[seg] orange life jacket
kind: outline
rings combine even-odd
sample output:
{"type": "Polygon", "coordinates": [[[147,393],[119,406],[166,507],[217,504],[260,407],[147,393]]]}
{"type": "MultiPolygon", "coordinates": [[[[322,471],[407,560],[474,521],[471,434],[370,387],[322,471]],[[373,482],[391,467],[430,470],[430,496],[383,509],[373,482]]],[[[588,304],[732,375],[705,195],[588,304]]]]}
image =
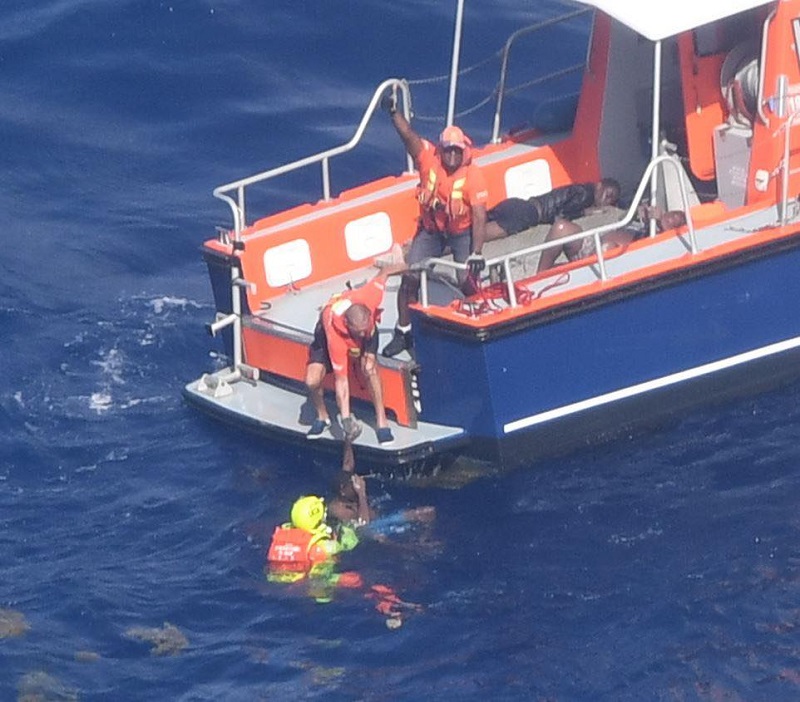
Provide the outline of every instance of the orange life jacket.
{"type": "Polygon", "coordinates": [[[267,557],[271,564],[278,564],[289,567],[296,566],[298,570],[305,569],[314,564],[328,559],[330,554],[321,543],[330,539],[330,535],[326,530],[313,533],[287,525],[277,526],[273,534],[267,557]]]}
{"type": "Polygon", "coordinates": [[[423,224],[426,228],[442,232],[455,233],[466,230],[471,223],[471,208],[465,203],[464,194],[464,187],[466,183],[466,172],[453,180],[450,189],[439,179],[438,167],[429,169],[426,182],[420,182],[417,193],[422,212],[423,224]]]}

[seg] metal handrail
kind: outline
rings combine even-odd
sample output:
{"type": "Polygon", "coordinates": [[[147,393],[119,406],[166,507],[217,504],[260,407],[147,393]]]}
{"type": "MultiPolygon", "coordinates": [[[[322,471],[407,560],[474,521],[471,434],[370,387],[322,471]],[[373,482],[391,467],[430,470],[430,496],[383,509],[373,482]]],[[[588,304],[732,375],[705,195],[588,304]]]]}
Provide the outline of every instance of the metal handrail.
{"type": "MultiPolygon", "coordinates": [[[[382,82],[375,91],[353,136],[348,142],[339,146],[248,177],[219,186],[213,190],[213,196],[227,203],[232,212],[234,223],[234,241],[239,241],[242,229],[246,226],[245,188],[252,185],[316,163],[322,164],[323,197],[326,201],[331,199],[329,163],[330,158],[350,151],[360,142],[367,125],[379,104],[381,98],[387,90],[400,91],[403,97],[403,111],[406,118],[410,119],[411,96],[407,82],[401,79],[393,78],[382,82]],[[236,192],[235,198],[230,194],[236,192]]],[[[413,160],[407,155],[407,168],[409,172],[413,171],[413,160]]]]}
{"type": "Polygon", "coordinates": [[[782,171],[781,196],[779,213],[780,225],[785,226],[788,220],[788,201],[789,179],[791,174],[790,167],[790,152],[791,132],[796,118],[800,117],[800,112],[793,112],[788,118],[784,125],[785,132],[784,145],[784,150],[781,167],[782,171]]]}
{"type": "Polygon", "coordinates": [[[763,108],[763,88],[765,80],[765,73],[769,27],[776,14],[775,9],[769,13],[763,24],[762,31],[761,53],[759,63],[759,75],[757,101],[757,112],[764,125],[768,124],[768,119],[763,108]]]}
{"type": "MultiPolygon", "coordinates": [[[[493,258],[486,260],[486,267],[503,264],[510,307],[517,307],[519,303],[516,299],[511,261],[515,259],[590,237],[594,240],[601,280],[605,282],[608,278],[602,246],[601,237],[604,233],[627,226],[633,220],[655,167],[667,163],[675,169],[678,175],[682,203],[687,225],[691,253],[696,254],[698,250],[694,228],[689,208],[689,201],[684,170],[678,159],[670,155],[661,155],[651,160],[645,170],[630,207],[623,218],[614,222],[551,241],[547,241],[493,258]]],[[[434,265],[440,265],[456,270],[467,270],[467,264],[439,258],[431,258],[419,263],[418,268],[421,275],[420,303],[423,308],[428,307],[427,272],[434,265]]]]}
{"type": "MultiPolygon", "coordinates": [[[[520,36],[526,35],[594,11],[590,8],[584,8],[517,30],[506,41],[502,53],[500,78],[497,91],[497,101],[493,124],[491,142],[499,143],[500,122],[504,97],[506,93],[505,87],[508,71],[508,60],[511,47],[520,36]]],[[[562,75],[565,71],[558,71],[542,78],[539,82],[562,75]]],[[[585,63],[578,67],[570,67],[569,71],[584,67],[585,63]]]]}
{"type": "MultiPolygon", "coordinates": [[[[242,230],[247,226],[245,191],[247,187],[317,163],[321,164],[323,201],[331,200],[330,159],[352,150],[360,143],[367,125],[372,117],[384,93],[389,89],[401,92],[403,113],[407,120],[411,118],[411,94],[409,81],[397,78],[391,78],[382,82],[375,91],[351,139],[344,144],[247,177],[218,186],[213,191],[213,196],[228,204],[233,218],[233,241],[239,242],[242,230]]],[[[506,89],[510,48],[519,37],[574,18],[594,10],[584,8],[520,29],[509,37],[502,51],[502,59],[496,107],[493,123],[492,142],[497,143],[504,96],[525,88],[581,70],[585,66],[585,62],[546,75],[514,88],[506,89]]],[[[415,172],[413,158],[406,154],[407,172],[415,172]]]]}

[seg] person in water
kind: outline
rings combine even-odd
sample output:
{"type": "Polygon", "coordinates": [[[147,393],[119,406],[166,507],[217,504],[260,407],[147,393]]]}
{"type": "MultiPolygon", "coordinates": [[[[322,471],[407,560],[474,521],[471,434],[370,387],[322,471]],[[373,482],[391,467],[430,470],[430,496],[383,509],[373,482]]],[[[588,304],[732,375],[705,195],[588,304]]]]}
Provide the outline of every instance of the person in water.
{"type": "Polygon", "coordinates": [[[513,235],[541,224],[553,224],[559,218],[571,220],[593,211],[616,205],[620,196],[620,185],[614,178],[605,178],[595,183],[585,183],[561,186],[541,195],[528,198],[508,198],[500,202],[487,212],[486,240],[491,241],[513,235]]]}
{"type": "Polygon", "coordinates": [[[394,439],[387,420],[383,399],[383,391],[377,364],[378,334],[377,325],[387,277],[406,269],[404,262],[384,267],[373,279],[362,286],[333,296],[322,309],[314,331],[314,337],[309,347],[305,383],[316,412],[316,418],[307,433],[309,439],[318,439],[332,426],[324,398],[323,382],[328,373],[333,372],[335,381],[335,394],[345,436],[354,440],[361,432],[361,426],[350,413],[349,357],[359,357],[360,369],[366,380],[369,392],[374,405],[377,425],[376,434],[380,445],[390,444],[394,439]]]}
{"type": "Polygon", "coordinates": [[[369,504],[365,479],[355,472],[355,460],[351,442],[345,440],[342,470],[334,477],[333,494],[328,505],[328,513],[334,522],[357,529],[359,533],[365,533],[380,540],[389,533],[403,529],[413,523],[427,523],[433,521],[436,515],[434,506],[427,506],[403,510],[384,516],[378,516],[375,511],[369,504]]]}
{"type": "MultiPolygon", "coordinates": [[[[442,256],[447,247],[451,250],[455,262],[468,264],[468,270],[458,270],[458,281],[460,286],[472,292],[474,286],[468,281],[477,277],[485,266],[482,250],[486,235],[486,205],[488,198],[488,188],[484,175],[471,158],[471,141],[458,126],[448,126],[442,131],[436,145],[420,137],[412,128],[401,111],[397,109],[396,96],[390,92],[381,101],[382,107],[390,114],[392,122],[408,153],[414,160],[420,176],[417,192],[419,203],[420,223],[407,255],[408,266],[412,266],[426,259],[442,256]]],[[[393,337],[381,353],[387,357],[393,357],[413,347],[409,305],[417,299],[420,281],[417,274],[410,272],[403,275],[397,298],[398,319],[393,337]]]]}
{"type": "Polygon", "coordinates": [[[368,502],[366,484],[364,478],[355,472],[355,464],[354,453],[351,441],[345,439],[344,446],[344,457],[341,471],[336,475],[333,486],[333,495],[329,503],[329,513],[336,522],[353,527],[359,527],[369,524],[375,515],[368,502]]]}
{"type": "MultiPolygon", "coordinates": [[[[626,246],[632,242],[647,236],[651,219],[655,221],[657,231],[661,232],[672,229],[676,229],[686,224],[686,217],[683,211],[673,210],[663,212],[658,208],[643,206],[638,209],[639,220],[626,227],[606,232],[600,236],[603,252],[616,248],[626,246]]],[[[557,258],[562,252],[570,262],[596,254],[594,236],[569,242],[543,250],[537,268],[537,273],[553,267],[557,258]]],[[[551,228],[544,241],[552,241],[574,235],[584,230],[578,224],[559,218],[551,228]]]]}
{"type": "MultiPolygon", "coordinates": [[[[401,627],[406,611],[420,611],[419,605],[403,601],[391,587],[381,584],[366,585],[359,573],[352,571],[340,572],[336,570],[339,555],[355,548],[360,543],[354,526],[341,519],[331,527],[327,522],[327,510],[324,498],[314,495],[306,495],[297,499],[291,508],[290,521],[275,528],[267,554],[267,581],[278,583],[305,583],[308,595],[319,603],[331,602],[336,588],[363,589],[366,597],[375,602],[375,609],[387,618],[386,623],[389,628],[401,627]]],[[[354,473],[354,458],[351,440],[345,439],[345,455],[342,468],[349,468],[348,475],[357,479],[353,483],[357,501],[366,506],[366,491],[363,479],[354,473]]],[[[361,512],[368,521],[369,514],[361,512]]]]}
{"type": "Polygon", "coordinates": [[[326,522],[326,510],[324,498],[313,495],[306,495],[297,499],[292,506],[289,521],[275,528],[267,554],[267,577],[270,582],[297,582],[303,580],[308,581],[309,593],[319,602],[326,602],[331,600],[331,590],[337,586],[358,587],[363,583],[356,573],[337,573],[335,569],[337,555],[352,550],[358,543],[358,538],[353,528],[343,524],[336,532],[326,522]]]}

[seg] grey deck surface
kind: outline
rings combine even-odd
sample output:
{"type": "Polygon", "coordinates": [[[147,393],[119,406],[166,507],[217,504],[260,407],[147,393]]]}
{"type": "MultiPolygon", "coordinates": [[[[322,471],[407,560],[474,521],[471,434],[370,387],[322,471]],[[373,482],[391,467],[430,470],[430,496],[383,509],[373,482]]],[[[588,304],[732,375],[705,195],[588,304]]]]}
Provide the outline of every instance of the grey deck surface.
{"type": "MultiPolygon", "coordinates": [[[[685,256],[690,253],[690,240],[688,232],[677,237],[673,236],[655,239],[647,246],[633,250],[626,250],[622,253],[608,252],[605,264],[608,279],[646,267],[674,260],[685,256]]],[[[778,218],[776,208],[771,206],[760,210],[695,230],[695,238],[698,252],[708,251],[721,245],[747,237],[767,226],[774,226],[778,218]]],[[[566,289],[575,289],[594,282],[600,279],[600,271],[597,262],[571,269],[566,283],[543,292],[542,297],[561,293],[566,289]]],[[[534,288],[545,288],[560,275],[555,270],[552,276],[545,276],[535,281],[534,288]]]]}
{"type": "MultiPolygon", "coordinates": [[[[185,391],[192,401],[201,405],[212,405],[234,418],[266,428],[275,428],[298,436],[306,433],[314,416],[313,408],[305,396],[261,381],[255,385],[245,382],[237,382],[231,386],[233,392],[227,396],[215,398],[198,389],[200,379],[186,385],[185,391]]],[[[425,443],[457,438],[463,435],[462,428],[437,425],[420,422],[415,430],[389,422],[396,441],[386,447],[378,444],[375,434],[374,412],[358,410],[357,415],[364,425],[362,433],[356,441],[356,445],[389,452],[408,450],[425,443]]],[[[331,432],[314,441],[341,441],[343,437],[340,429],[335,422],[331,432]]],[[[330,417],[335,417],[337,413],[334,402],[329,402],[330,417]]]]}

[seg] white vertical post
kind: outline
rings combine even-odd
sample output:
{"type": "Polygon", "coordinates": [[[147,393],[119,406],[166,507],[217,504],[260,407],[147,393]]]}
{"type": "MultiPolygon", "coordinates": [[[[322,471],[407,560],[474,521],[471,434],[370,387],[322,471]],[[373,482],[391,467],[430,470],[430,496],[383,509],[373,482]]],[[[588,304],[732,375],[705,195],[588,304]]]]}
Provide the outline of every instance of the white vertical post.
{"type": "Polygon", "coordinates": [[[447,113],[446,126],[453,125],[455,110],[455,101],[457,85],[461,38],[463,19],[463,8],[464,0],[457,0],[457,6],[454,35],[451,62],[451,70],[447,113]]]}
{"type": "Polygon", "coordinates": [[[324,201],[330,201],[331,197],[330,180],[329,157],[322,158],[322,173],[323,195],[324,201]]]}
{"type": "MultiPolygon", "coordinates": [[[[661,52],[662,46],[660,40],[655,42],[654,49],[653,88],[652,122],[651,145],[651,160],[656,159],[659,155],[660,139],[660,104],[661,82],[661,52]]],[[[650,205],[655,207],[656,201],[658,178],[658,168],[654,168],[651,175],[650,192],[650,205]]],[[[656,223],[654,218],[650,218],[650,236],[654,236],[656,232],[656,223]]]]}
{"type": "Polygon", "coordinates": [[[242,330],[241,321],[242,303],[241,299],[242,291],[241,287],[237,284],[240,277],[240,271],[241,261],[237,258],[235,264],[232,260],[231,267],[231,283],[232,305],[232,313],[235,317],[233,324],[233,370],[236,371],[242,363],[242,330]]]}

